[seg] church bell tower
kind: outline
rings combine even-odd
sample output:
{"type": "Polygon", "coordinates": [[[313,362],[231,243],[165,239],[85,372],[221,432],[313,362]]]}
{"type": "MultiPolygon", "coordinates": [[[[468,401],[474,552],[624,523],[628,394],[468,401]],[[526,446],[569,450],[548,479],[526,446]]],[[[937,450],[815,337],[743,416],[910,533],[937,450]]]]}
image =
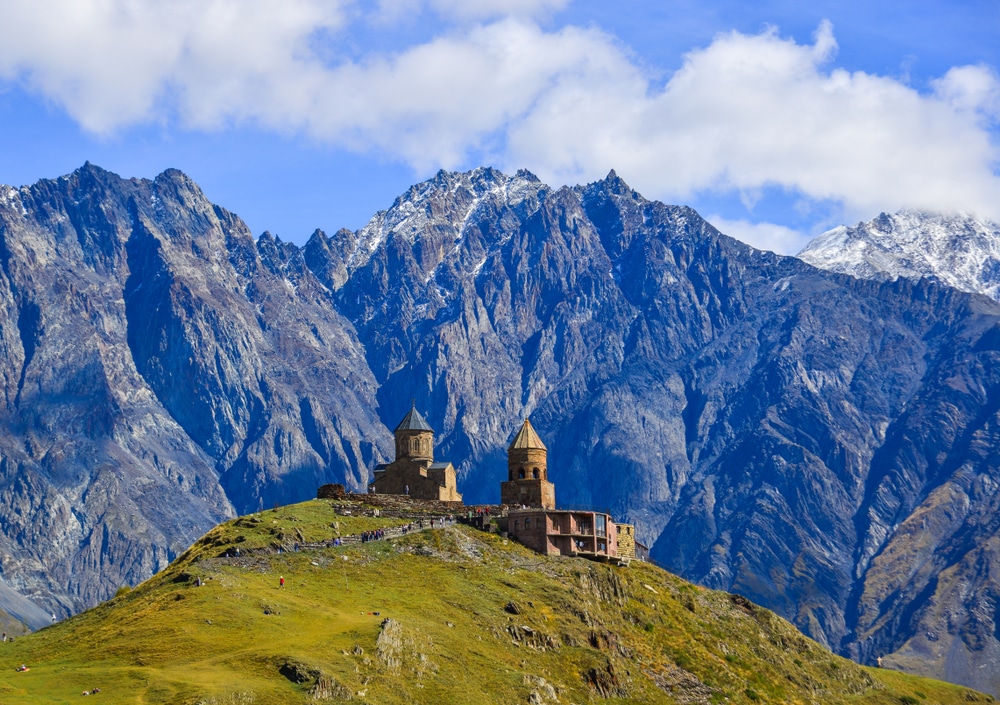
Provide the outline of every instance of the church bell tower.
{"type": "Polygon", "coordinates": [[[538,507],[548,509],[555,509],[555,497],[554,486],[547,478],[547,449],[528,419],[526,419],[508,449],[508,481],[501,483],[501,503],[512,506],[538,507]]]}
{"type": "Polygon", "coordinates": [[[408,459],[416,461],[422,461],[433,462],[433,431],[426,420],[416,409],[415,404],[394,431],[396,446],[396,460],[408,459]]]}

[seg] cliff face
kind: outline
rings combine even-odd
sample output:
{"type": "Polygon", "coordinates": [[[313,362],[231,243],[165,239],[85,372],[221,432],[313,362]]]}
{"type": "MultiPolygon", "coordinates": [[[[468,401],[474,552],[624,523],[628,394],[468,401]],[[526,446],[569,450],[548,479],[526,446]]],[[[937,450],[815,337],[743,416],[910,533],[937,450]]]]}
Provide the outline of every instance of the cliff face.
{"type": "Polygon", "coordinates": [[[1000,304],[929,282],[869,282],[816,269],[798,260],[757,251],[720,234],[691,210],[644,200],[615,175],[586,187],[550,189],[525,171],[510,177],[490,169],[438,176],[409,190],[359,232],[316,233],[301,250],[266,234],[255,242],[238,218],[207,201],[190,179],[172,170],[150,181],[126,181],[88,165],[67,178],[0,192],[2,396],[2,576],[8,584],[66,613],[106,596],[120,583],[144,577],[219,517],[309,497],[323,481],[364,489],[374,464],[391,456],[391,429],[415,399],[437,432],[436,456],[455,463],[466,502],[496,501],[508,438],[528,413],[549,448],[549,470],[559,504],[599,506],[635,523],[657,560],[688,578],[752,597],[835,649],[865,661],[894,652],[901,666],[931,654],[936,673],[996,692],[990,665],[998,652],[998,444],[1000,304]]]}
{"type": "Polygon", "coordinates": [[[389,437],[373,415],[374,385],[349,324],[330,307],[322,286],[307,272],[297,251],[290,253],[268,237],[256,244],[237,217],[211,205],[191,181],[178,172],[166,172],[154,181],[127,181],[89,165],[69,176],[0,194],[0,425],[0,567],[6,583],[62,616],[104,599],[121,584],[137,582],[166,565],[178,550],[233,511],[313,496],[317,482],[363,476],[378,444],[389,437]]]}

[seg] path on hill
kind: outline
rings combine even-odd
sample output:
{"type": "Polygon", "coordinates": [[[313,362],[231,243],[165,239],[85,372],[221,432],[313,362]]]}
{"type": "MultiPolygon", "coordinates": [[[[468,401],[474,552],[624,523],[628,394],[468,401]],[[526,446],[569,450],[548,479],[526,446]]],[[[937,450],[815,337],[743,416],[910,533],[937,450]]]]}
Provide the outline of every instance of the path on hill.
{"type": "Polygon", "coordinates": [[[237,546],[227,548],[214,559],[238,566],[243,558],[247,560],[269,555],[279,555],[285,552],[298,552],[304,550],[317,550],[362,544],[367,542],[397,538],[414,532],[434,530],[459,523],[459,519],[453,515],[447,516],[415,518],[408,524],[335,537],[321,542],[291,541],[286,540],[266,547],[243,549],[237,546]]]}

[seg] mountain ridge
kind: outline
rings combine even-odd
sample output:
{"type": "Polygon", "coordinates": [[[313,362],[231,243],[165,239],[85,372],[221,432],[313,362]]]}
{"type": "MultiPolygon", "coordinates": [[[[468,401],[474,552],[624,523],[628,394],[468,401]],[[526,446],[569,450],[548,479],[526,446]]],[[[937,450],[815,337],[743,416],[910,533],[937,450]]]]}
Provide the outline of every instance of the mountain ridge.
{"type": "MultiPolygon", "coordinates": [[[[657,559],[687,578],[747,596],[780,612],[820,641],[865,662],[899,651],[944,653],[930,671],[998,693],[1000,685],[978,666],[996,662],[994,553],[997,462],[989,450],[1000,438],[994,403],[1000,346],[1000,304],[929,281],[868,281],[817,269],[799,260],[755,250],[718,232],[691,209],[645,200],[614,173],[590,185],[552,189],[526,171],[510,177],[491,169],[440,174],[410,190],[358,232],[315,233],[301,249],[267,234],[255,240],[236,216],[210,203],[190,179],[172,170],[152,181],[124,180],[90,165],[68,177],[22,189],[30,209],[8,194],[0,207],[1,301],[14,326],[0,329],[16,364],[5,366],[0,517],[23,511],[15,485],[38,475],[27,495],[53,516],[41,531],[1,535],[3,579],[65,615],[166,563],[186,537],[220,519],[306,498],[326,481],[363,491],[374,463],[390,458],[392,428],[415,400],[437,432],[436,455],[455,464],[466,501],[495,501],[508,437],[528,414],[550,449],[549,469],[561,504],[598,505],[635,524],[657,559]],[[103,482],[82,459],[59,462],[49,447],[71,443],[117,449],[120,437],[126,444],[116,459],[119,486],[147,499],[108,549],[73,532],[72,504],[103,482]],[[25,459],[16,420],[43,407],[23,407],[50,367],[58,378],[113,381],[78,388],[76,408],[52,394],[53,420],[39,425],[38,449],[25,459]],[[56,547],[90,561],[60,586],[32,554],[56,547]],[[127,446],[138,431],[171,440],[168,449],[143,455],[127,446]],[[123,474],[133,462],[147,474],[142,494],[123,474]],[[64,349],[80,349],[81,365],[56,355],[64,349]],[[931,531],[916,531],[910,517],[927,518],[931,531]],[[95,283],[96,290],[62,282],[73,277],[95,283]],[[156,560],[121,557],[143,549],[156,560]],[[913,559],[935,570],[903,569],[913,559]],[[173,522],[186,516],[202,517],[185,527],[173,522]],[[172,506],[177,495],[191,510],[172,506]]],[[[99,533],[119,520],[96,507],[82,514],[99,533]]]]}

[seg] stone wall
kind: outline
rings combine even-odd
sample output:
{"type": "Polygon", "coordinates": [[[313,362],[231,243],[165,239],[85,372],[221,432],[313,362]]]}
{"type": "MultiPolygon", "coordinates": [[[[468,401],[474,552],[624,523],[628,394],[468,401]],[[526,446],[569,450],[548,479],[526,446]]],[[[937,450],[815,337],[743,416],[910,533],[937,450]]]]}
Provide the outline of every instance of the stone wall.
{"type": "Polygon", "coordinates": [[[501,483],[501,504],[507,505],[511,507],[519,507],[523,505],[527,507],[536,507],[551,509],[555,509],[555,495],[554,484],[545,480],[516,480],[501,483]]]}

